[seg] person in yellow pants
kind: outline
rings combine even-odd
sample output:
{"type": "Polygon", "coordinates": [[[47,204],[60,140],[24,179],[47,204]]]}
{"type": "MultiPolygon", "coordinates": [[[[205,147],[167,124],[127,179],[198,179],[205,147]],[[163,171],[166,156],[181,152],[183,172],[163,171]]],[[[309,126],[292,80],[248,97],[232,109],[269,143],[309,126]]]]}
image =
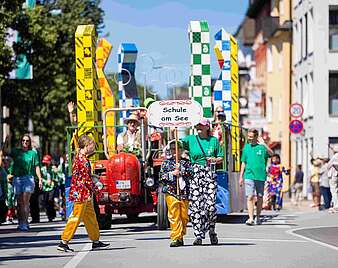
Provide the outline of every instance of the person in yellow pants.
{"type": "Polygon", "coordinates": [[[73,237],[80,222],[83,221],[87,230],[89,238],[93,241],[92,248],[93,250],[107,247],[109,244],[99,241],[100,236],[98,223],[97,221],[92,198],[93,194],[97,189],[92,180],[91,169],[90,163],[87,156],[93,153],[95,148],[95,143],[88,135],[82,135],[78,141],[79,148],[73,163],[72,172],[72,177],[71,186],[69,194],[69,200],[74,202],[73,212],[68,219],[66,226],[61,237],[61,241],[58,246],[57,249],[65,252],[74,250],[69,248],[68,243],[73,237]]]}
{"type": "MultiPolygon", "coordinates": [[[[177,164],[175,160],[176,154],[176,150],[175,141],[169,141],[168,146],[167,159],[162,163],[160,173],[160,183],[162,186],[162,190],[166,195],[166,200],[168,211],[168,217],[171,229],[170,236],[171,240],[170,247],[184,246],[183,237],[186,233],[186,227],[189,220],[188,213],[188,207],[189,203],[188,199],[189,193],[189,182],[192,177],[193,172],[190,161],[179,157],[179,161],[177,164]]],[[[177,153],[180,157],[180,148],[177,153]]],[[[181,147],[180,142],[177,146],[181,147]]]]}

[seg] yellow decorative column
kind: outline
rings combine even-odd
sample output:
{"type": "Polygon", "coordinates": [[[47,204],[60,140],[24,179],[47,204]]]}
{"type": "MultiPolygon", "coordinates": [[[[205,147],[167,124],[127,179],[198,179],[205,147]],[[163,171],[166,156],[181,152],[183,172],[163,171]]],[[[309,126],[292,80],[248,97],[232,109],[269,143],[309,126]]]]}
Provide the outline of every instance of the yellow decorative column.
{"type": "MultiPolygon", "coordinates": [[[[102,99],[102,117],[103,119],[103,114],[107,109],[115,107],[115,99],[113,95],[112,91],[104,73],[104,68],[108,59],[112,49],[112,45],[104,38],[99,40],[98,46],[96,52],[96,61],[97,73],[102,99]]],[[[108,113],[106,119],[107,129],[108,151],[110,156],[114,155],[115,145],[115,127],[114,129],[115,121],[115,113],[108,113]]]]}
{"type": "Polygon", "coordinates": [[[231,81],[231,93],[232,105],[231,109],[232,113],[232,126],[231,130],[232,148],[232,152],[234,164],[234,171],[239,173],[240,169],[240,142],[239,119],[239,101],[238,68],[238,44],[235,38],[231,34],[230,39],[230,49],[231,81]]]}
{"type": "MultiPolygon", "coordinates": [[[[85,133],[94,139],[96,143],[96,151],[102,151],[103,149],[102,128],[95,128],[95,126],[102,125],[101,110],[102,112],[101,99],[101,92],[98,85],[98,79],[96,71],[95,58],[97,37],[94,25],[78,25],[75,35],[75,46],[76,68],[77,117],[78,129],[78,135],[79,137],[85,133]]],[[[99,159],[99,153],[96,153],[89,158],[94,161],[99,159]]]]}

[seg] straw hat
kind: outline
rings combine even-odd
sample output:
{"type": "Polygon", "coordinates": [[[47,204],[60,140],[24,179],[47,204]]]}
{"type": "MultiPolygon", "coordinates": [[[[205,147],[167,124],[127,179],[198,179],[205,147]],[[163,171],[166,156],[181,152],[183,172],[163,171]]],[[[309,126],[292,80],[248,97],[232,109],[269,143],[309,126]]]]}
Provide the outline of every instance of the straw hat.
{"type": "Polygon", "coordinates": [[[138,124],[140,124],[138,116],[134,113],[133,113],[129,116],[130,117],[124,120],[125,124],[127,124],[131,121],[134,121],[138,124]]]}

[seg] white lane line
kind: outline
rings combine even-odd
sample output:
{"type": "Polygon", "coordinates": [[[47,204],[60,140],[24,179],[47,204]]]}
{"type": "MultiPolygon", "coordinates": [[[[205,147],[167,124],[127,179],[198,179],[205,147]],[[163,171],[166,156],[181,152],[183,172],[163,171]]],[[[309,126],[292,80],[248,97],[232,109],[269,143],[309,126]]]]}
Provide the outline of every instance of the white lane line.
{"type": "Polygon", "coordinates": [[[338,252],[338,247],[322,242],[314,239],[312,239],[302,235],[294,233],[296,231],[310,229],[324,228],[333,227],[338,227],[336,226],[315,226],[311,227],[308,227],[300,228],[289,230],[286,231],[286,233],[290,234],[297,237],[307,240],[325,247],[332,248],[330,249],[337,250],[338,252]]]}
{"type": "MultiPolygon", "coordinates": [[[[219,240],[230,240],[247,241],[251,241],[268,242],[285,242],[290,243],[288,242],[302,243],[306,243],[308,242],[303,240],[287,239],[273,239],[255,238],[247,238],[229,237],[218,237],[219,240]]],[[[185,238],[188,240],[193,240],[196,238],[190,237],[185,238]]]]}
{"type": "Polygon", "coordinates": [[[76,254],[64,267],[65,268],[73,268],[77,267],[82,260],[90,251],[92,244],[93,243],[87,243],[81,250],[81,251],[76,254]]]}

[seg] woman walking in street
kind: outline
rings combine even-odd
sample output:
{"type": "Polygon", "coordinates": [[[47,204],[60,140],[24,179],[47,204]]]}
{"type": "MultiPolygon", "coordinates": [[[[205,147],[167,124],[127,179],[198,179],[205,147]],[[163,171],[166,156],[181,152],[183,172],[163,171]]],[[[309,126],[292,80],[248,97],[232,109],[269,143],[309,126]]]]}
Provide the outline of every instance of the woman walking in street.
{"type": "Polygon", "coordinates": [[[18,209],[18,220],[19,224],[18,229],[21,231],[28,231],[29,229],[28,219],[29,213],[29,203],[31,195],[34,191],[35,186],[34,175],[38,176],[39,182],[39,189],[42,190],[42,178],[40,170],[40,164],[37,152],[32,149],[30,136],[28,134],[24,134],[21,139],[21,147],[10,150],[10,136],[6,138],[4,147],[4,151],[8,154],[13,158],[13,173],[14,179],[13,181],[14,191],[17,197],[18,209]]]}
{"type": "Polygon", "coordinates": [[[85,226],[88,233],[89,238],[93,241],[92,245],[92,249],[99,249],[110,245],[99,241],[100,236],[98,223],[96,217],[93,205],[93,193],[97,189],[93,182],[91,172],[91,166],[87,157],[93,153],[95,149],[95,143],[88,135],[82,135],[77,142],[79,147],[73,163],[71,187],[69,194],[69,200],[74,202],[73,212],[68,219],[67,223],[61,237],[62,240],[59,244],[57,249],[61,251],[74,251],[68,247],[68,242],[72,239],[79,224],[83,220],[85,226]]]}
{"type": "Polygon", "coordinates": [[[182,140],[185,149],[189,152],[190,160],[193,165],[193,179],[190,185],[190,198],[191,202],[189,208],[189,214],[194,230],[194,234],[196,238],[192,245],[202,245],[202,241],[205,237],[205,233],[209,231],[209,235],[211,244],[218,244],[218,239],[215,231],[216,219],[217,219],[215,201],[216,203],[216,196],[217,184],[215,171],[216,165],[223,161],[224,153],[217,138],[210,135],[210,122],[206,119],[202,119],[196,127],[198,135],[189,135],[182,140]]]}

